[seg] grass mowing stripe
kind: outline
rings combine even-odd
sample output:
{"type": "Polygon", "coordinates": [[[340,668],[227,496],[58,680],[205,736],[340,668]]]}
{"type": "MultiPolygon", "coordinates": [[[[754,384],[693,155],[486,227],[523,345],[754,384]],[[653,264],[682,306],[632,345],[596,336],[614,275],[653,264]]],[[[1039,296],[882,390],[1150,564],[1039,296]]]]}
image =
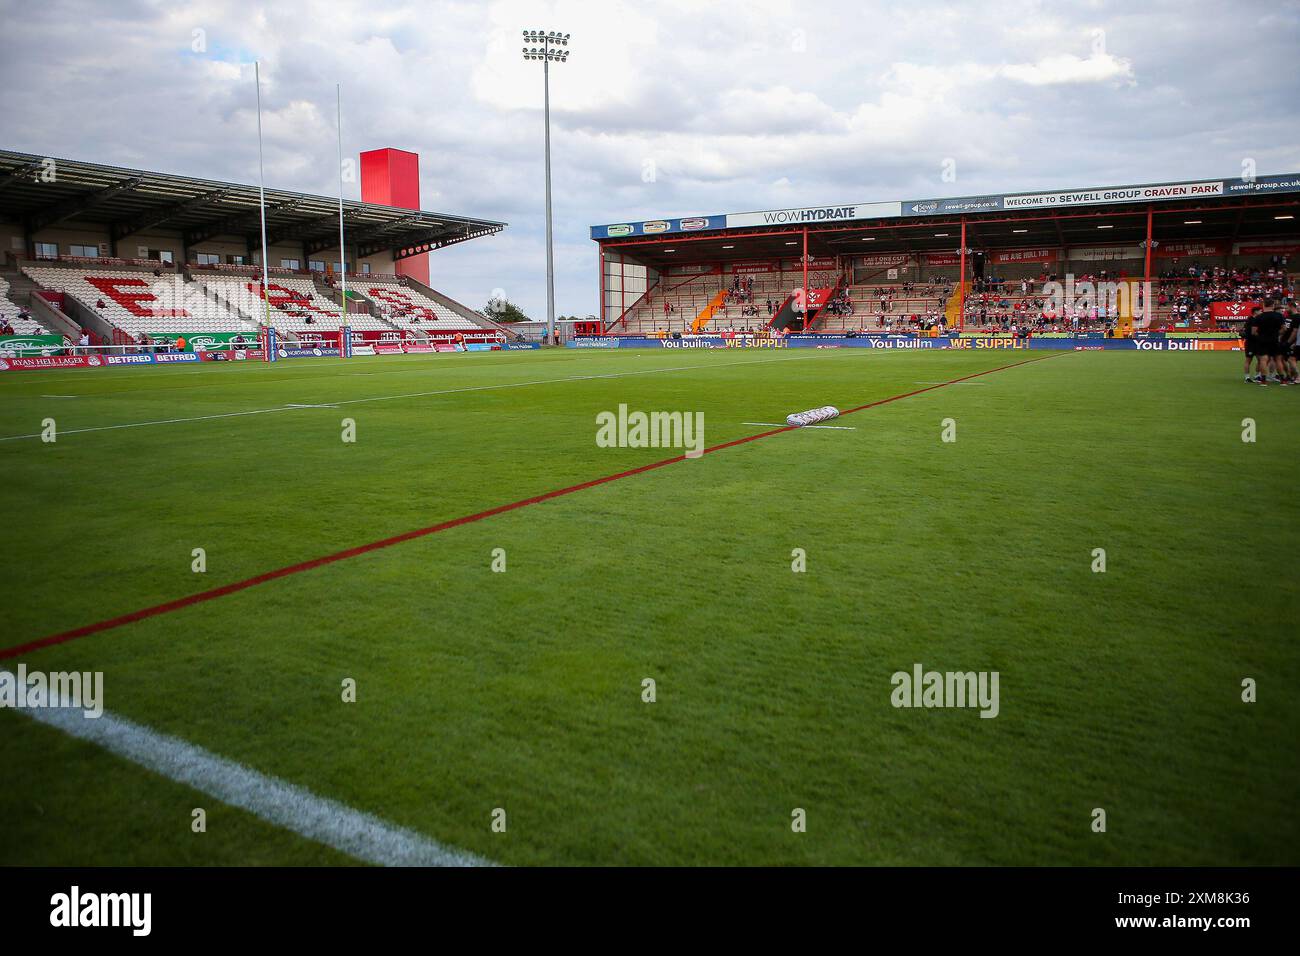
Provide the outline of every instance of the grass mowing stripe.
{"type": "Polygon", "coordinates": [[[93,743],[118,756],[306,838],[318,842],[364,862],[386,866],[482,866],[494,864],[473,854],[444,846],[420,834],[221,757],[178,738],[166,735],[107,712],[92,720],[76,708],[61,706],[62,701],[51,700],[49,708],[22,708],[21,713],[79,739],[93,743]]]}
{"type": "MultiPolygon", "coordinates": [[[[752,362],[730,362],[610,373],[545,380],[477,386],[344,400],[334,404],[341,405],[397,400],[441,395],[613,378],[706,368],[725,368],[774,362],[796,361],[807,356],[799,356],[790,358],[757,360],[752,362]]],[[[187,423],[296,410],[301,407],[321,407],[317,406],[282,405],[277,407],[164,420],[158,420],[61,430],[60,435],[79,434],[159,425],[187,423]]],[[[0,442],[5,442],[40,438],[42,432],[0,437],[0,442]]]]}
{"type": "MultiPolygon", "coordinates": [[[[174,600],[0,650],[0,661],[28,653],[227,596],[270,581],[310,570],[526,507],[644,473],[686,460],[684,454],[509,503],[285,567],[174,600]]],[[[845,415],[887,404],[982,376],[1070,353],[1054,353],[1042,358],[1028,359],[966,375],[942,384],[903,393],[858,406],[841,413],[845,415]]],[[[786,425],[705,448],[704,455],[800,428],[786,425]]]]}

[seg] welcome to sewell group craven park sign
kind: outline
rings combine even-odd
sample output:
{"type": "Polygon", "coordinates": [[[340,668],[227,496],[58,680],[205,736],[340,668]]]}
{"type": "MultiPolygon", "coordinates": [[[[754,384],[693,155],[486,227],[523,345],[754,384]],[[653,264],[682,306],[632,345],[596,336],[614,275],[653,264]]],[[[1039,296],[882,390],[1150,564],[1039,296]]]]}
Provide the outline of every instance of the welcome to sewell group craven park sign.
{"type": "Polygon", "coordinates": [[[1143,203],[1204,198],[1218,198],[1300,191],[1300,173],[1241,179],[1226,179],[1092,188],[1067,191],[1023,193],[906,201],[854,203],[610,224],[590,227],[592,240],[738,228],[796,226],[958,213],[981,213],[1033,209],[1049,209],[1137,202],[1143,203]]]}

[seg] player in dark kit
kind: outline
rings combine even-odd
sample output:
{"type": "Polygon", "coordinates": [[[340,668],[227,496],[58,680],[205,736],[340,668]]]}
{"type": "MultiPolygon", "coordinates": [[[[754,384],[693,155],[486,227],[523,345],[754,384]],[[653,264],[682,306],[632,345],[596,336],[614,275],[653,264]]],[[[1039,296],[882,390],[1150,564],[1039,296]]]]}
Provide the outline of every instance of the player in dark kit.
{"type": "Polygon", "coordinates": [[[1259,373],[1257,383],[1265,386],[1270,369],[1275,369],[1283,385],[1290,384],[1281,376],[1284,368],[1282,355],[1283,349],[1280,336],[1286,320],[1276,309],[1276,300],[1267,297],[1264,302],[1264,309],[1248,319],[1244,331],[1250,333],[1246,340],[1247,356],[1253,352],[1257,358],[1259,373]]]}
{"type": "Polygon", "coordinates": [[[1243,324],[1240,335],[1245,356],[1244,367],[1244,381],[1249,384],[1257,380],[1251,374],[1252,361],[1257,359],[1255,340],[1255,319],[1262,310],[1258,307],[1253,307],[1248,318],[1243,324]]]}
{"type": "Polygon", "coordinates": [[[1287,322],[1281,331],[1280,340],[1282,348],[1281,370],[1284,380],[1292,384],[1297,384],[1297,358],[1300,353],[1300,312],[1294,299],[1290,299],[1283,311],[1287,322]]]}

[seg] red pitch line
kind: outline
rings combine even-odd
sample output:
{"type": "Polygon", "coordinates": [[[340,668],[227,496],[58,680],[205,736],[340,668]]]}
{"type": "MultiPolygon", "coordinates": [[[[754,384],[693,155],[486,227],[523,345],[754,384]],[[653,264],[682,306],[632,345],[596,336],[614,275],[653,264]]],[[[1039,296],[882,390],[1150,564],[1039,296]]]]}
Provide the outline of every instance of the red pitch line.
{"type": "MultiPolygon", "coordinates": [[[[677,456],[513,502],[306,561],[174,600],[0,650],[1,661],[220,598],[281,578],[307,571],[536,504],[658,469],[685,460],[686,455],[677,456]]],[[[846,410],[843,415],[865,410],[985,375],[1068,353],[1057,353],[1042,358],[1028,359],[975,373],[938,384],[893,396],[846,410]]],[[[799,426],[783,426],[705,448],[702,454],[708,454],[793,430],[799,426]]]]}

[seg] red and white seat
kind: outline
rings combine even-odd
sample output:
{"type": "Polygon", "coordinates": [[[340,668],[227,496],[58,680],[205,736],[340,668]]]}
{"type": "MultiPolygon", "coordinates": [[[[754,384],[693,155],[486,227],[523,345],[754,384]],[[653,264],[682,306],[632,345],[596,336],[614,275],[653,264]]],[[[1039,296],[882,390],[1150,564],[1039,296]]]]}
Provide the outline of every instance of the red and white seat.
{"type": "Polygon", "coordinates": [[[22,271],[40,286],[72,297],[116,327],[134,335],[141,333],[242,332],[256,334],[255,326],[227,305],[206,294],[200,284],[187,282],[183,276],[170,272],[160,277],[143,271],[44,266],[26,266],[22,271]]]}
{"type": "MultiPolygon", "coordinates": [[[[345,323],[340,305],[322,294],[311,279],[299,277],[273,277],[269,279],[267,300],[271,307],[270,323],[280,332],[335,332],[346,324],[357,330],[390,330],[389,324],[363,313],[350,313],[345,323]]],[[[204,276],[199,280],[215,298],[230,303],[251,317],[261,321],[265,308],[261,295],[260,280],[236,276],[204,276]]]]}
{"type": "Polygon", "coordinates": [[[404,284],[396,276],[373,276],[363,274],[348,277],[349,290],[358,292],[370,300],[382,316],[394,326],[428,332],[482,331],[481,326],[465,318],[443,304],[404,284]]]}
{"type": "Polygon", "coordinates": [[[15,333],[24,335],[37,334],[46,334],[47,330],[34,320],[20,318],[23,309],[9,298],[9,292],[10,288],[8,280],[0,276],[0,318],[8,322],[13,328],[15,333]]]}

